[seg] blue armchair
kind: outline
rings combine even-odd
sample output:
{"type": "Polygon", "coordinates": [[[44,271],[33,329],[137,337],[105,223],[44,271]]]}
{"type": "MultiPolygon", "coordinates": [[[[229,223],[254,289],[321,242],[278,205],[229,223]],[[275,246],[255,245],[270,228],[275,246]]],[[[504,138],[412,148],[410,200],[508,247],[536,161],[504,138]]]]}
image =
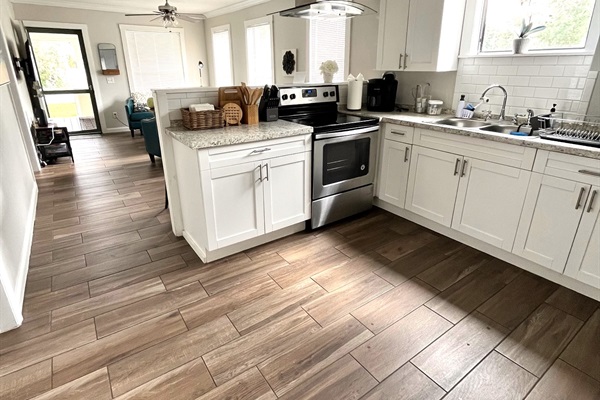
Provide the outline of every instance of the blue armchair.
{"type": "Polygon", "coordinates": [[[161,157],[161,151],[156,120],[154,117],[149,119],[144,119],[140,121],[141,127],[141,131],[144,138],[145,146],[151,161],[154,165],[155,161],[155,156],[161,157]]]}
{"type": "Polygon", "coordinates": [[[129,127],[131,132],[131,136],[134,137],[134,129],[141,129],[141,120],[145,119],[154,118],[154,113],[149,111],[135,111],[134,102],[132,96],[126,100],[125,108],[129,127]]]}

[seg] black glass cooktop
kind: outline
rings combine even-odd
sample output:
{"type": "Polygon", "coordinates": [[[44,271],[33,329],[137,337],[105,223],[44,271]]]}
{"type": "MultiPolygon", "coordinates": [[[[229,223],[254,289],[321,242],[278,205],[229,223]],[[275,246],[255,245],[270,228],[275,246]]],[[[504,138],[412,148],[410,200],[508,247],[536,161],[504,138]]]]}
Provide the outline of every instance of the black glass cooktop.
{"type": "Polygon", "coordinates": [[[339,114],[330,114],[326,115],[322,114],[318,115],[307,115],[283,117],[285,120],[296,123],[313,127],[315,133],[345,130],[358,129],[358,128],[378,125],[379,120],[375,118],[362,117],[338,113],[339,114]]]}

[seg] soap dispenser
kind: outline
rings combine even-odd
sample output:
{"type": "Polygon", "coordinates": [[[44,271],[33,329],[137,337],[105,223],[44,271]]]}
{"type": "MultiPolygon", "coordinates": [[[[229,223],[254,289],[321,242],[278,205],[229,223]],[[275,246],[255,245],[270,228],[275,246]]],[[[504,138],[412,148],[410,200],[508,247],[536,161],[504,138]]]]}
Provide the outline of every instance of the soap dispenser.
{"type": "Polygon", "coordinates": [[[465,95],[461,95],[459,102],[456,109],[455,116],[455,117],[460,118],[463,110],[465,106],[465,95]]]}

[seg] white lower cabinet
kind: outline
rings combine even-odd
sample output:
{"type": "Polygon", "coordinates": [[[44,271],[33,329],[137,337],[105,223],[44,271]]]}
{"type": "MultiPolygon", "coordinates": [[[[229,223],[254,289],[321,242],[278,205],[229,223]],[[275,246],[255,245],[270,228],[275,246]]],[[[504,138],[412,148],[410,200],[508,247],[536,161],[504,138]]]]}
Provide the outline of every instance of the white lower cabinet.
{"type": "Polygon", "coordinates": [[[600,187],[561,178],[534,173],[529,188],[513,252],[536,263],[595,287],[600,287],[600,187]]]}
{"type": "Polygon", "coordinates": [[[212,208],[213,226],[214,238],[218,248],[220,248],[262,235],[310,219],[310,153],[299,153],[256,162],[246,163],[210,170],[210,189],[212,201],[212,208]]]}
{"type": "Polygon", "coordinates": [[[398,142],[386,139],[383,145],[380,175],[380,180],[378,184],[378,192],[377,194],[380,199],[400,208],[404,208],[405,204],[407,183],[408,182],[411,153],[411,145],[398,142]]]}
{"type": "Polygon", "coordinates": [[[565,270],[565,274],[587,284],[588,284],[600,289],[600,187],[592,186],[589,198],[584,211],[571,251],[565,270]]]}
{"type": "Polygon", "coordinates": [[[405,207],[408,210],[450,228],[452,222],[452,218],[460,176],[460,168],[463,158],[454,154],[417,146],[413,146],[405,207]]]}
{"type": "Polygon", "coordinates": [[[452,228],[507,251],[512,250],[521,212],[532,172],[497,164],[486,161],[465,158],[461,167],[461,175],[452,222],[452,228]]]}

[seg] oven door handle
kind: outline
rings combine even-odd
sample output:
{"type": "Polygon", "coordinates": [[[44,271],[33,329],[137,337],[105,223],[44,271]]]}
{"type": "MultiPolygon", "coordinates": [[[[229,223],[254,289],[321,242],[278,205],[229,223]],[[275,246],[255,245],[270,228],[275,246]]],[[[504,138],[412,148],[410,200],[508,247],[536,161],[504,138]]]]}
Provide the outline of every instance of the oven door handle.
{"type": "Polygon", "coordinates": [[[379,130],[379,126],[374,126],[372,127],[362,128],[345,131],[334,132],[328,133],[323,133],[315,135],[315,140],[320,140],[324,139],[341,137],[357,135],[369,133],[374,132],[379,130]]]}

